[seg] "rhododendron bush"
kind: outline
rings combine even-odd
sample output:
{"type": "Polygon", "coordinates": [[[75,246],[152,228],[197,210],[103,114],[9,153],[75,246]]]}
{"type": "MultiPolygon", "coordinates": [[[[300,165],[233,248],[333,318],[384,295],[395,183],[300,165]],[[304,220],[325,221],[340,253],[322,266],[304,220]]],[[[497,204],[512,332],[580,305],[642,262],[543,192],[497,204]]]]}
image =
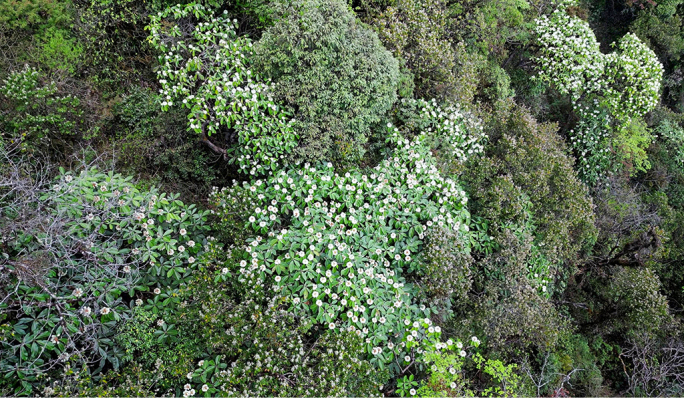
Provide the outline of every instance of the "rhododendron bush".
{"type": "Polygon", "coordinates": [[[397,146],[394,155],[371,170],[351,170],[343,174],[336,173],[331,164],[284,170],[267,179],[236,185],[214,192],[212,199],[218,216],[226,223],[236,223],[236,214],[253,235],[244,247],[233,250],[232,271],[244,285],[260,292],[273,290],[288,297],[291,309],[333,329],[352,330],[366,338],[367,350],[383,362],[391,362],[399,353],[394,345],[439,336],[439,329],[418,322],[437,310],[416,303],[414,281],[420,281],[424,240],[429,229],[442,228],[456,232],[456,239],[469,243],[469,217],[466,194],[456,182],[441,175],[428,148],[423,145],[421,136],[410,142],[389,127],[391,141],[397,146]],[[246,214],[235,209],[250,203],[246,214]]]}

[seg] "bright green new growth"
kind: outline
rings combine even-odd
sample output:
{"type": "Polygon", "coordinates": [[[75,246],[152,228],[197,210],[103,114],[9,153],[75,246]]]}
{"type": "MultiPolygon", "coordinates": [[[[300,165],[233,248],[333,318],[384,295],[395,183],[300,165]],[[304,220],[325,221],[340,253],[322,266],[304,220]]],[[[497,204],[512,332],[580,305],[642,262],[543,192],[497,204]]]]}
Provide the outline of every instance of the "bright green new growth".
{"type": "Polygon", "coordinates": [[[231,21],[225,13],[215,18],[209,10],[199,4],[191,3],[185,6],[177,5],[151,16],[149,43],[162,54],[159,58],[160,68],[158,74],[163,98],[162,109],[166,111],[178,100],[189,110],[189,128],[202,136],[202,140],[214,151],[238,163],[240,170],[251,175],[261,175],[277,168],[285,157],[297,144],[298,136],[292,129],[289,113],[272,100],[270,89],[249,67],[252,45],[248,38],[238,37],[235,31],[238,21],[231,21]],[[230,142],[238,141],[236,146],[224,149],[209,141],[209,137],[225,132],[230,142]],[[186,21],[193,17],[199,21],[190,34],[184,33],[191,25],[186,21]],[[169,28],[166,24],[168,18],[177,22],[169,28]]]}

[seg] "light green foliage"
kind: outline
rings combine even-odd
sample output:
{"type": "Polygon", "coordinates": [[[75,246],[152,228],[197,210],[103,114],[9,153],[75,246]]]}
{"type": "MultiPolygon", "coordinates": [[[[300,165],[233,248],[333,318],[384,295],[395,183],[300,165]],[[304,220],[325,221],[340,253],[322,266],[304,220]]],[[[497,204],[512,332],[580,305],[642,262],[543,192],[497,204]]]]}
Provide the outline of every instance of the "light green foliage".
{"type": "MultiPolygon", "coordinates": [[[[29,392],[36,375],[67,360],[98,365],[100,370],[107,362],[117,367],[126,356],[112,339],[119,322],[132,316],[133,300],[154,314],[163,315],[163,309],[178,303],[173,293],[189,276],[202,251],[205,213],[154,190],[141,192],[132,185],[129,178],[88,169],[79,174],[62,173],[52,188],[37,194],[41,198],[35,203],[26,206],[37,208],[38,214],[28,217],[25,209],[6,208],[6,214],[14,224],[5,240],[10,273],[3,282],[1,311],[10,317],[9,322],[13,330],[7,340],[0,342],[0,371],[8,378],[18,378],[22,383],[14,393],[29,392]]],[[[174,332],[157,324],[163,332],[156,339],[163,340],[174,332]]]]}
{"type": "Polygon", "coordinates": [[[616,161],[621,162],[626,165],[625,169],[630,171],[632,176],[638,172],[644,172],[651,167],[646,150],[650,145],[652,141],[652,136],[649,129],[641,118],[633,118],[625,125],[619,129],[613,138],[611,147],[617,150],[616,161]]]}
{"type": "Polygon", "coordinates": [[[15,29],[25,29],[38,26],[44,28],[48,28],[57,26],[66,22],[70,19],[67,10],[71,1],[45,0],[20,0],[16,1],[4,1],[0,3],[0,32],[8,32],[15,29]]]}
{"type": "Polygon", "coordinates": [[[35,150],[36,146],[57,138],[61,135],[74,135],[83,112],[79,107],[80,101],[72,95],[60,95],[55,82],[45,83],[41,82],[39,71],[27,66],[20,71],[12,71],[0,87],[0,95],[3,100],[0,109],[7,109],[4,113],[0,115],[0,124],[4,131],[0,133],[1,137],[11,143],[20,143],[22,150],[35,150]]]}
{"type": "Polygon", "coordinates": [[[355,159],[363,155],[364,147],[372,125],[381,121],[385,113],[391,108],[397,97],[396,92],[399,79],[399,64],[382,45],[376,34],[357,22],[353,13],[343,0],[298,0],[281,3],[280,17],[273,26],[265,31],[260,41],[255,44],[255,64],[258,70],[274,80],[273,92],[276,99],[287,103],[296,109],[294,128],[301,136],[300,146],[295,150],[295,159],[314,162],[324,160],[340,161],[355,159]]]}
{"type": "Polygon", "coordinates": [[[192,3],[185,6],[175,6],[151,17],[149,42],[160,52],[158,76],[162,89],[162,109],[167,110],[177,101],[189,110],[189,129],[201,135],[203,140],[208,141],[208,137],[221,133],[221,128],[230,129],[237,137],[237,144],[228,150],[218,149],[211,143],[211,148],[230,156],[243,172],[255,175],[261,175],[276,168],[282,160],[296,145],[297,135],[293,130],[286,111],[272,101],[269,86],[259,81],[244,59],[250,57],[252,44],[247,38],[238,38],[235,32],[236,24],[228,18],[226,13],[219,17],[212,17],[210,11],[198,4],[192,3]],[[182,28],[186,24],[181,19],[194,16],[199,21],[191,34],[183,33],[182,28]],[[176,24],[169,27],[161,23],[171,18],[177,20],[176,24]]]}
{"type": "Polygon", "coordinates": [[[499,360],[485,359],[477,349],[480,345],[480,341],[474,336],[465,344],[459,340],[455,342],[449,339],[444,347],[437,350],[426,352],[424,356],[425,362],[429,375],[422,381],[414,381],[413,375],[397,380],[397,392],[400,396],[437,397],[474,397],[478,394],[487,397],[516,397],[520,387],[520,378],[514,370],[518,367],[514,364],[506,365],[499,360]],[[481,384],[477,379],[469,373],[469,369],[478,371],[489,378],[486,388],[480,388],[481,384]]]}
{"type": "MultiPolygon", "coordinates": [[[[243,285],[258,291],[273,289],[287,297],[293,310],[330,328],[356,331],[367,339],[367,352],[380,348],[376,362],[384,363],[393,360],[393,351],[386,346],[388,341],[414,340],[406,328],[418,318],[426,317],[431,312],[413,301],[414,288],[404,280],[408,274],[419,272],[422,267],[421,254],[426,232],[434,228],[453,230],[455,239],[467,241],[469,215],[465,208],[467,198],[456,182],[441,175],[435,166],[435,161],[419,138],[411,143],[388,127],[391,140],[398,147],[393,156],[371,170],[351,170],[343,175],[336,174],[331,164],[284,170],[267,179],[223,189],[211,197],[221,221],[229,225],[241,221],[256,237],[249,240],[232,263],[232,271],[243,285]],[[252,203],[247,212],[243,206],[252,203]]],[[[461,246],[467,252],[467,243],[461,246]]]]}
{"type": "Polygon", "coordinates": [[[55,29],[50,29],[42,36],[37,58],[48,70],[56,72],[66,72],[69,74],[74,74],[78,66],[82,60],[83,46],[74,38],[70,37],[68,31],[55,29]]]}

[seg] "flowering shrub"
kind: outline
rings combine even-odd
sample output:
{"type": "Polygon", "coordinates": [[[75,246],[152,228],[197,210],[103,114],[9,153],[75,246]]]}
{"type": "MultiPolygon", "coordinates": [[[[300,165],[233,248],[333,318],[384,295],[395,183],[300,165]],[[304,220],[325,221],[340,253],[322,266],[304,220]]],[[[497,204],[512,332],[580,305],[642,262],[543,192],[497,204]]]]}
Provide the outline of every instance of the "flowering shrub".
{"type": "Polygon", "coordinates": [[[54,81],[47,84],[40,83],[40,75],[37,70],[26,65],[21,71],[12,71],[0,87],[0,98],[4,97],[4,103],[0,108],[8,107],[7,113],[0,118],[0,126],[4,127],[4,133],[0,133],[0,137],[8,133],[10,143],[20,142],[22,150],[26,150],[36,144],[34,140],[48,140],[55,137],[54,134],[67,135],[74,135],[77,124],[75,120],[81,116],[82,112],[78,107],[80,102],[76,97],[69,95],[60,96],[54,81]]]}
{"type": "Polygon", "coordinates": [[[663,69],[655,54],[633,34],[624,35],[614,46],[617,51],[607,55],[601,53],[596,38],[587,22],[569,15],[565,8],[575,4],[575,0],[567,0],[549,17],[543,16],[538,19],[536,29],[541,47],[541,54],[538,58],[539,71],[538,78],[552,84],[563,94],[570,94],[574,103],[584,94],[596,93],[605,97],[609,109],[613,116],[622,121],[627,121],[634,116],[641,116],[655,107],[658,102],[663,69]]]}
{"type": "MultiPolygon", "coordinates": [[[[421,254],[427,231],[432,228],[441,228],[453,231],[455,240],[462,240],[467,243],[469,215],[465,208],[467,198],[456,182],[440,175],[421,135],[411,143],[389,128],[390,140],[398,146],[393,156],[367,172],[352,169],[343,175],[336,174],[330,164],[313,167],[306,163],[303,168],[283,170],[269,178],[216,191],[211,198],[217,214],[226,224],[242,221],[256,236],[244,247],[235,249],[231,268],[241,283],[252,291],[274,290],[287,298],[292,310],[334,330],[352,330],[366,339],[366,350],[377,357],[376,362],[385,363],[395,359],[392,349],[395,341],[420,339],[417,319],[430,315],[430,309],[412,303],[414,286],[406,282],[406,276],[421,271],[421,254]],[[233,206],[244,207],[246,197],[251,198],[252,212],[237,219],[233,206]],[[405,331],[415,324],[416,332],[405,331]]],[[[426,326],[425,337],[440,332],[430,331],[426,326]]]]}
{"type": "Polygon", "coordinates": [[[617,50],[607,56],[600,52],[599,45],[588,23],[567,13],[565,7],[576,4],[574,0],[568,0],[549,17],[543,16],[538,19],[536,29],[541,47],[541,54],[538,58],[539,71],[538,78],[553,85],[562,94],[570,95],[576,112],[581,119],[573,133],[573,145],[579,160],[580,175],[586,183],[595,184],[598,179],[615,170],[621,161],[634,166],[636,170],[645,170],[648,166],[645,156],[645,150],[651,142],[649,136],[633,129],[633,122],[654,108],[658,103],[663,67],[653,52],[633,34],[627,34],[611,45],[617,50]],[[617,154],[612,160],[607,156],[611,149],[617,154]],[[608,141],[609,136],[618,136],[608,141]]]}
{"type": "MultiPolygon", "coordinates": [[[[133,306],[143,306],[156,314],[163,315],[163,309],[175,301],[172,292],[190,276],[192,268],[203,250],[206,214],[154,189],[142,193],[127,178],[89,168],[77,175],[62,171],[53,187],[40,193],[36,202],[22,205],[36,208],[35,214],[16,209],[10,204],[6,209],[13,223],[3,239],[9,261],[0,272],[0,295],[3,299],[0,309],[7,318],[4,322],[13,329],[0,344],[0,371],[8,378],[14,376],[22,381],[14,393],[29,392],[36,375],[53,368],[69,359],[85,364],[99,364],[100,370],[107,361],[118,367],[123,354],[112,339],[119,321],[131,317],[133,306]]],[[[18,197],[31,194],[17,189],[18,197]]],[[[162,339],[171,332],[163,328],[162,339]]]]}
{"type": "Polygon", "coordinates": [[[230,154],[241,170],[252,175],[265,173],[277,167],[282,160],[297,144],[298,136],[292,129],[288,112],[272,100],[269,85],[262,83],[249,67],[252,44],[248,38],[236,36],[237,20],[231,21],[225,14],[214,18],[209,10],[200,4],[191,3],[183,6],[177,5],[151,16],[149,41],[153,47],[163,54],[159,56],[160,68],[157,73],[162,86],[161,93],[164,98],[161,104],[163,110],[167,110],[178,100],[189,110],[189,129],[201,135],[210,148],[226,157],[230,154]],[[222,128],[230,129],[237,144],[229,149],[220,148],[209,140],[210,136],[219,134],[222,128]],[[196,25],[189,24],[188,20],[193,17],[199,21],[196,25]],[[176,21],[175,25],[168,26],[168,18],[176,21]]]}
{"type": "Polygon", "coordinates": [[[334,330],[303,320],[287,309],[287,300],[277,296],[266,300],[254,297],[244,298],[239,304],[233,297],[229,285],[221,281],[204,280],[211,275],[203,272],[185,297],[191,301],[184,310],[177,313],[180,329],[202,336],[206,354],[192,366],[182,380],[183,396],[288,396],[353,396],[357,397],[378,396],[378,388],[388,378],[387,371],[380,371],[373,367],[366,357],[362,339],[353,333],[334,330]]]}
{"type": "Polygon", "coordinates": [[[600,51],[599,45],[593,32],[586,22],[567,13],[565,8],[573,4],[574,0],[570,0],[559,4],[559,8],[554,11],[550,17],[543,15],[536,20],[536,31],[541,47],[541,53],[537,59],[539,67],[538,79],[551,83],[563,94],[570,94],[573,100],[578,100],[582,93],[600,92],[605,86],[604,78],[606,63],[606,59],[600,51]]]}
{"type": "Polygon", "coordinates": [[[411,100],[402,100],[402,103],[408,102],[417,107],[420,111],[418,124],[422,131],[427,133],[429,138],[435,142],[434,148],[443,148],[447,156],[456,158],[460,162],[464,163],[470,158],[483,152],[486,138],[481,122],[469,113],[461,110],[458,106],[450,105],[443,108],[438,105],[435,99],[428,101],[421,99],[411,100]]]}
{"type": "Polygon", "coordinates": [[[577,168],[579,177],[586,183],[593,185],[613,172],[610,151],[610,132],[611,118],[607,113],[605,109],[599,106],[598,100],[594,100],[592,107],[580,105],[574,107],[580,119],[575,128],[570,130],[571,144],[577,156],[577,168]]]}

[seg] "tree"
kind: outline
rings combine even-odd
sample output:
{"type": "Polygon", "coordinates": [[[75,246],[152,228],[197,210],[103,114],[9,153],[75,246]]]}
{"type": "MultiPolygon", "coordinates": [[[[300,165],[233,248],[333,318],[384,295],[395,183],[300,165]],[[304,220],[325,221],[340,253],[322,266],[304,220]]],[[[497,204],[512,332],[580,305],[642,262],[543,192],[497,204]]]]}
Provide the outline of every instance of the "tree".
{"type": "Polygon", "coordinates": [[[384,114],[391,108],[397,97],[396,92],[399,79],[398,63],[382,45],[376,34],[356,21],[354,14],[342,0],[298,0],[281,3],[280,16],[276,23],[263,34],[261,39],[255,46],[255,67],[273,80],[274,98],[291,106],[296,110],[294,128],[302,137],[299,146],[295,151],[295,158],[307,161],[357,159],[364,153],[363,147],[373,125],[382,121],[384,114]]]}

